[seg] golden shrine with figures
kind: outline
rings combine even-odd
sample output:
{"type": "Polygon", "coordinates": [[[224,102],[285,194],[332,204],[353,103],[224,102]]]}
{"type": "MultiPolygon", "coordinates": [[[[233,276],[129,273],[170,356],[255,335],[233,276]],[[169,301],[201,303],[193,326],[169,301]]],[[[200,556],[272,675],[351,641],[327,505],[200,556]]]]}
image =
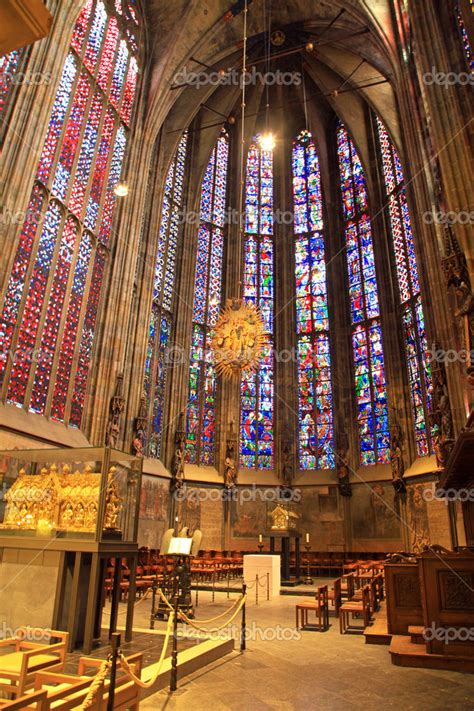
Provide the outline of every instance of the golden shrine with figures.
{"type": "MultiPolygon", "coordinates": [[[[66,463],[59,472],[57,464],[52,464],[49,469],[43,467],[39,474],[27,474],[22,468],[15,482],[5,495],[6,506],[4,520],[0,525],[0,529],[16,529],[37,531],[44,534],[54,531],[94,532],[97,524],[101,479],[101,473],[93,472],[90,466],[86,466],[83,472],[78,471],[72,472],[66,463]]],[[[112,466],[109,471],[106,495],[104,529],[115,529],[122,504],[114,479],[116,468],[112,466]]]]}

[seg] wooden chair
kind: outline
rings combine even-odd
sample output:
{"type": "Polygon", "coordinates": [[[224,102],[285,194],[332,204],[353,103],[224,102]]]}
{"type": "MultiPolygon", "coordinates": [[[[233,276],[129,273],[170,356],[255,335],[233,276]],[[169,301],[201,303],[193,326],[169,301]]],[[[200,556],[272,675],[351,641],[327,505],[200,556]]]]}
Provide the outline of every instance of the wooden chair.
{"type": "Polygon", "coordinates": [[[308,625],[308,611],[314,611],[317,619],[317,624],[319,631],[323,631],[329,627],[328,586],[318,586],[314,599],[302,601],[296,605],[296,629],[305,629],[308,625]],[[300,617],[301,619],[301,627],[300,624],[300,617]]]}
{"type": "Polygon", "coordinates": [[[354,595],[352,601],[360,602],[362,600],[363,592],[364,587],[369,587],[369,600],[371,613],[376,612],[379,608],[379,584],[377,576],[369,580],[371,581],[367,583],[363,587],[356,590],[354,595]]]}
{"type": "MultiPolygon", "coordinates": [[[[140,688],[129,676],[122,672],[119,665],[117,672],[116,685],[114,697],[114,708],[118,711],[138,711],[139,707],[140,688]]],[[[81,657],[78,666],[78,674],[81,675],[88,669],[98,669],[102,664],[104,660],[95,658],[85,657],[81,657]]],[[[143,662],[143,653],[136,653],[127,657],[127,661],[133,672],[139,679],[141,677],[143,662]]],[[[107,679],[104,685],[103,704],[100,708],[107,708],[109,689],[109,682],[107,679]]]]}
{"type": "Polygon", "coordinates": [[[360,601],[350,600],[342,604],[339,610],[340,632],[343,635],[349,625],[349,615],[352,615],[352,619],[357,614],[362,615],[364,624],[364,629],[369,625],[370,619],[370,587],[365,585],[362,591],[362,598],[360,601]]]}
{"type": "Polygon", "coordinates": [[[23,696],[19,697],[12,701],[9,701],[4,699],[0,699],[0,709],[10,711],[18,711],[21,709],[29,709],[37,711],[48,711],[47,700],[47,691],[38,691],[33,693],[29,693],[23,696]]]}
{"type": "Polygon", "coordinates": [[[375,578],[377,587],[377,596],[378,604],[384,600],[384,578],[383,573],[378,573],[375,578]]]}
{"type": "MultiPolygon", "coordinates": [[[[44,709],[47,711],[67,711],[78,707],[83,703],[89,692],[91,682],[93,677],[87,676],[80,676],[51,672],[38,672],[35,677],[35,693],[43,692],[47,694],[44,709]]],[[[100,711],[103,707],[103,703],[104,685],[102,684],[99,688],[95,697],[87,711],[100,711]]]]}
{"type": "Polygon", "coordinates": [[[332,605],[334,608],[336,616],[339,616],[339,610],[342,603],[341,578],[336,578],[338,579],[334,580],[333,587],[332,589],[328,591],[328,600],[331,601],[332,605]]]}
{"type": "Polygon", "coordinates": [[[16,636],[0,641],[0,649],[14,647],[14,651],[0,656],[0,689],[16,697],[22,697],[27,690],[33,686],[35,674],[39,671],[46,669],[50,670],[61,671],[64,667],[69,636],[67,632],[34,628],[21,628],[16,636]],[[52,644],[27,641],[33,634],[36,639],[42,638],[47,639],[58,638],[60,642],[52,644]]]}
{"type": "Polygon", "coordinates": [[[348,573],[343,575],[341,579],[341,595],[347,599],[345,600],[350,600],[354,596],[355,590],[355,573],[348,573]]]}

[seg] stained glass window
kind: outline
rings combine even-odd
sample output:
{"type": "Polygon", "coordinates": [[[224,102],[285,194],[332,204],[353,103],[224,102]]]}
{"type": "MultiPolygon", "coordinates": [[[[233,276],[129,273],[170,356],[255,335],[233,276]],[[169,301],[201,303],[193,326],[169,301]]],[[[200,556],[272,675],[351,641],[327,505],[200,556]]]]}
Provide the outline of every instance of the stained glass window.
{"type": "Polygon", "coordinates": [[[360,452],[360,464],[367,465],[389,462],[390,441],[384,358],[371,223],[368,211],[367,187],[363,168],[354,144],[342,123],[337,130],[337,143],[342,196],[352,329],[352,342],[360,452]]]}
{"type": "MultiPolygon", "coordinates": [[[[19,71],[22,66],[25,53],[25,48],[20,48],[0,57],[0,121],[3,125],[6,119],[7,108],[10,98],[13,94],[15,88],[19,82],[20,75],[19,71]]],[[[0,134],[4,134],[4,126],[0,124],[0,134]]]]}
{"type": "Polygon", "coordinates": [[[152,307],[150,316],[144,378],[144,392],[149,420],[149,430],[145,437],[144,448],[147,455],[154,458],[160,457],[162,439],[165,391],[168,371],[173,355],[170,349],[170,343],[172,324],[172,314],[176,260],[183,202],[183,182],[187,149],[188,134],[184,133],[178,145],[175,155],[166,175],[162,205],[160,226],[155,264],[152,307]]]}
{"type": "Polygon", "coordinates": [[[210,349],[210,341],[212,329],[217,320],[221,301],[221,286],[223,263],[223,246],[229,145],[227,135],[223,132],[218,140],[209,160],[201,186],[200,219],[198,237],[193,306],[193,326],[190,359],[189,386],[186,418],[187,440],[186,447],[188,462],[206,465],[214,465],[216,402],[217,377],[210,349]]]}
{"type": "Polygon", "coordinates": [[[0,361],[0,384],[8,402],[77,427],[81,425],[98,315],[116,197],[113,190],[120,179],[137,85],[137,25],[125,12],[126,0],[88,0],[79,14],[73,30],[70,48],[63,66],[36,173],[36,178],[7,286],[0,318],[0,341],[4,357],[0,361]]]}
{"type": "Polygon", "coordinates": [[[274,281],[273,204],[273,151],[261,149],[257,140],[249,148],[246,165],[245,202],[245,222],[243,292],[243,297],[246,301],[254,303],[260,310],[264,321],[267,340],[258,372],[246,376],[241,379],[240,455],[242,466],[248,468],[269,469],[273,468],[274,456],[274,366],[273,343],[274,281]]]}
{"type": "MultiPolygon", "coordinates": [[[[463,17],[461,7],[459,0],[455,0],[455,11],[462,42],[467,64],[471,72],[474,73],[474,53],[469,38],[463,17]]],[[[471,10],[474,10],[471,2],[471,10]]]]}
{"type": "Polygon", "coordinates": [[[318,155],[310,133],[304,130],[293,143],[292,158],[296,276],[296,314],[298,366],[299,461],[302,469],[334,468],[335,463],[333,413],[329,332],[324,228],[322,210],[321,180],[318,155]]]}
{"type": "Polygon", "coordinates": [[[403,171],[399,156],[381,120],[377,117],[377,124],[387,199],[387,206],[396,265],[402,312],[402,321],[406,351],[412,410],[414,422],[414,429],[418,455],[425,456],[431,453],[430,431],[427,425],[431,382],[430,366],[427,357],[427,347],[417,262],[413,239],[413,234],[406,194],[403,171]]]}

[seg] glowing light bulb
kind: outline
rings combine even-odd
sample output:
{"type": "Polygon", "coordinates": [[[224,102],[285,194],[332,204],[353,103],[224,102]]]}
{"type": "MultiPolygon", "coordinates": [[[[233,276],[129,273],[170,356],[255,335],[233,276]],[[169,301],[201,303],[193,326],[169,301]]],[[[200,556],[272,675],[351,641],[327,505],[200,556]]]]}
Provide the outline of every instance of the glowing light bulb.
{"type": "Polygon", "coordinates": [[[114,188],[114,192],[116,196],[120,197],[124,197],[128,195],[129,191],[129,186],[124,183],[118,183],[114,188]]]}
{"type": "Polygon", "coordinates": [[[269,151],[273,150],[275,146],[275,139],[272,133],[268,133],[261,136],[259,140],[260,144],[262,150],[269,151]]]}

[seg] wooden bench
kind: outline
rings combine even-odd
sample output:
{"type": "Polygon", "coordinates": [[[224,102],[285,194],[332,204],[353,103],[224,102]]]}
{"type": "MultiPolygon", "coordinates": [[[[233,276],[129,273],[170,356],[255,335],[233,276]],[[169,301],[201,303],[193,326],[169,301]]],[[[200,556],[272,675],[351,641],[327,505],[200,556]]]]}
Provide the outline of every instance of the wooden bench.
{"type": "Polygon", "coordinates": [[[69,636],[67,632],[55,630],[47,630],[39,628],[21,628],[16,636],[0,641],[0,651],[13,646],[14,651],[0,655],[0,690],[17,697],[23,696],[28,689],[33,687],[36,672],[47,669],[61,671],[64,667],[69,636]],[[49,640],[59,638],[60,642],[52,644],[29,641],[31,638],[49,640]]]}
{"type": "Polygon", "coordinates": [[[408,626],[418,626],[423,624],[423,615],[418,564],[416,559],[394,554],[385,565],[385,593],[387,605],[387,632],[392,635],[408,635],[408,626]]]}
{"type": "Polygon", "coordinates": [[[421,594],[423,609],[424,635],[427,653],[474,658],[474,553],[467,550],[451,552],[438,546],[419,555],[420,576],[422,581],[421,594]]]}

